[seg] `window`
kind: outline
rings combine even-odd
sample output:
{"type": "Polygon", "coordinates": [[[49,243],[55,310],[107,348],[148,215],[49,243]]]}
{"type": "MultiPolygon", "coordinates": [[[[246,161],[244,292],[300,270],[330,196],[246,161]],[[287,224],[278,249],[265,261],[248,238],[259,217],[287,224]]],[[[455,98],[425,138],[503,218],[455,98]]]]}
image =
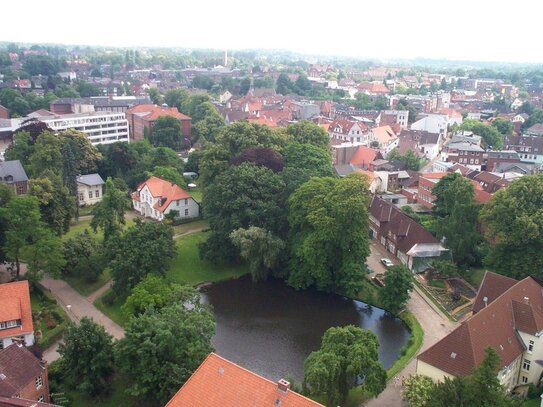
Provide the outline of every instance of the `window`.
{"type": "Polygon", "coordinates": [[[186,197],[184,200],[184,204],[187,205],[188,205],[188,200],[186,197]]]}
{"type": "Polygon", "coordinates": [[[21,325],[21,320],[11,320],[9,321],[4,321],[0,322],[0,330],[19,326],[21,325]]]}
{"type": "Polygon", "coordinates": [[[188,216],[189,214],[189,209],[185,209],[185,216],[188,216]]]}
{"type": "Polygon", "coordinates": [[[93,192],[92,191],[88,191],[89,199],[92,199],[93,197],[93,192]]]}
{"type": "Polygon", "coordinates": [[[84,201],[84,195],[83,193],[79,193],[79,201],[84,201]]]}
{"type": "Polygon", "coordinates": [[[44,396],[42,395],[38,398],[38,402],[44,402],[44,396]]]}
{"type": "Polygon", "coordinates": [[[528,351],[531,352],[533,351],[534,345],[534,341],[532,340],[529,341],[528,351]]]}
{"type": "Polygon", "coordinates": [[[99,198],[100,195],[99,190],[95,190],[95,197],[98,198],[99,198]]]}
{"type": "Polygon", "coordinates": [[[528,382],[528,378],[526,376],[522,376],[522,383],[525,384],[528,382]]]}
{"type": "Polygon", "coordinates": [[[41,375],[39,376],[35,379],[36,389],[42,388],[41,387],[43,383],[42,382],[42,377],[41,375]]]}
{"type": "Polygon", "coordinates": [[[530,369],[531,361],[526,359],[524,359],[523,366],[523,370],[529,371],[530,369]]]}
{"type": "Polygon", "coordinates": [[[176,206],[180,206],[180,200],[177,200],[176,202],[176,206]]]}

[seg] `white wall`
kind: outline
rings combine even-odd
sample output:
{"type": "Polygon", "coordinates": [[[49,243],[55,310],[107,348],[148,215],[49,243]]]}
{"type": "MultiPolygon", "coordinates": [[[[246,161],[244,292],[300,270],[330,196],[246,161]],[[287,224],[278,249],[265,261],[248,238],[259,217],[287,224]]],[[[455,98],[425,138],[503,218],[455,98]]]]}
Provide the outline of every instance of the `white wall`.
{"type": "Polygon", "coordinates": [[[84,184],[78,183],[77,186],[78,193],[77,198],[80,206],[87,205],[92,205],[101,201],[102,200],[103,190],[102,185],[98,185],[90,186],[84,184]],[[89,192],[93,193],[92,194],[92,198],[89,198],[89,192]],[[98,190],[98,197],[95,195],[98,190]],[[81,195],[82,193],[83,200],[81,200],[81,195]]]}
{"type": "MultiPolygon", "coordinates": [[[[33,331],[32,333],[24,334],[24,338],[25,344],[26,346],[30,346],[34,345],[35,340],[33,331]]],[[[20,335],[15,335],[13,336],[0,339],[2,341],[3,345],[3,349],[4,349],[8,346],[9,346],[13,343],[12,338],[20,335]]]]}

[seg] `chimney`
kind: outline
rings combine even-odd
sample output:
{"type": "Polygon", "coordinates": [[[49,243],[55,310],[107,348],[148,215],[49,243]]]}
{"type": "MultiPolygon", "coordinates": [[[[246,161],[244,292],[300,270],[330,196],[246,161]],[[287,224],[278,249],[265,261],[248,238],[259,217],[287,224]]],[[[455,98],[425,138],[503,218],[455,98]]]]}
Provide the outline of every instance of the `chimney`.
{"type": "Polygon", "coordinates": [[[290,388],[290,382],[287,381],[283,379],[280,379],[277,383],[277,389],[282,392],[283,392],[287,393],[290,388]]]}
{"type": "Polygon", "coordinates": [[[527,304],[529,304],[529,297],[524,297],[524,302],[527,304]]]}
{"type": "Polygon", "coordinates": [[[483,299],[484,304],[485,302],[485,307],[489,306],[488,305],[488,298],[486,295],[483,299]]]}

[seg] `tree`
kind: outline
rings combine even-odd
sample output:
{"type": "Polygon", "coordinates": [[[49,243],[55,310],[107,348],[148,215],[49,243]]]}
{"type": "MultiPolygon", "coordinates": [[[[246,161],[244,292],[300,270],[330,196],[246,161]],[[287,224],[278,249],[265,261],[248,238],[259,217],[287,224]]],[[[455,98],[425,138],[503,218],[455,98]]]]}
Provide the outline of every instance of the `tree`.
{"type": "Polygon", "coordinates": [[[85,229],[83,232],[63,242],[63,255],[66,260],[66,264],[62,274],[69,275],[82,276],[86,281],[91,282],[95,281],[101,273],[105,267],[104,262],[104,257],[103,252],[98,241],[85,229]]]}
{"type": "Polygon", "coordinates": [[[286,131],[291,142],[297,142],[303,144],[309,144],[329,150],[330,138],[327,132],[321,127],[307,120],[303,120],[298,122],[288,125],[286,131]]]}
{"type": "Polygon", "coordinates": [[[410,296],[409,292],[413,289],[413,283],[411,273],[407,267],[403,265],[394,265],[385,272],[384,283],[385,284],[380,293],[380,298],[384,308],[394,314],[398,314],[405,306],[410,296]]]}
{"type": "Polygon", "coordinates": [[[106,191],[103,195],[102,199],[99,203],[95,204],[92,213],[93,217],[90,223],[91,228],[96,232],[99,227],[103,232],[105,241],[119,234],[125,222],[124,214],[128,207],[127,199],[124,193],[116,187],[112,179],[107,177],[106,184],[106,191]]]}
{"type": "Polygon", "coordinates": [[[284,166],[283,159],[280,154],[271,148],[259,147],[251,148],[244,150],[237,156],[233,157],[229,162],[233,165],[240,165],[245,162],[250,162],[257,166],[263,166],[268,168],[275,172],[278,172],[282,170],[284,166]]]}
{"type": "Polygon", "coordinates": [[[38,136],[33,147],[33,151],[28,161],[29,161],[28,169],[31,176],[36,177],[43,173],[44,171],[48,170],[62,177],[63,165],[63,158],[61,149],[62,141],[60,137],[52,132],[45,131],[38,136]]]}
{"type": "Polygon", "coordinates": [[[130,385],[127,390],[132,396],[141,396],[165,404],[190,376],[212,350],[211,339],[215,332],[215,325],[212,315],[199,301],[198,295],[192,303],[174,305],[157,310],[150,310],[142,315],[130,319],[125,328],[125,337],[118,342],[116,347],[117,363],[120,368],[130,379],[130,385]]]}
{"type": "Polygon", "coordinates": [[[299,95],[305,95],[312,89],[312,85],[307,76],[303,75],[299,75],[295,82],[295,88],[294,88],[299,95]]]}
{"type": "Polygon", "coordinates": [[[159,90],[156,88],[149,88],[147,92],[148,92],[150,98],[153,104],[157,105],[161,105],[163,100],[159,90]]]}
{"type": "Polygon", "coordinates": [[[190,94],[184,89],[176,88],[178,89],[171,89],[167,91],[164,97],[164,101],[167,105],[171,107],[175,107],[181,112],[183,111],[183,107],[190,97],[190,94]]]}
{"type": "Polygon", "coordinates": [[[6,205],[0,208],[0,217],[7,226],[4,245],[5,257],[16,264],[16,275],[18,280],[20,276],[20,262],[22,253],[25,253],[29,268],[30,277],[37,277],[42,270],[50,272],[55,276],[63,265],[63,258],[60,249],[60,240],[56,239],[46,227],[41,219],[38,199],[32,196],[15,196],[6,205]]]}
{"type": "Polygon", "coordinates": [[[378,340],[373,332],[350,325],[351,326],[329,328],[325,333],[319,350],[310,354],[304,362],[304,388],[308,389],[311,394],[327,396],[327,406],[337,406],[346,399],[349,389],[355,386],[359,376],[363,379],[363,386],[370,394],[377,395],[386,387],[386,373],[378,359],[378,340]]]}
{"type": "Polygon", "coordinates": [[[398,103],[396,107],[396,110],[407,110],[408,112],[408,123],[412,123],[416,121],[417,112],[416,108],[412,105],[405,99],[401,99],[398,103]]]}
{"type": "Polygon", "coordinates": [[[179,151],[183,146],[183,139],[181,131],[181,126],[178,120],[172,116],[161,116],[155,122],[150,137],[151,144],[156,147],[168,147],[179,151]]]}
{"type": "Polygon", "coordinates": [[[434,388],[434,384],[433,380],[429,377],[422,375],[417,374],[415,375],[411,375],[405,380],[403,397],[409,402],[409,407],[426,407],[427,404],[431,396],[431,394],[434,388]]]}
{"type": "Polygon", "coordinates": [[[355,295],[361,287],[365,272],[364,260],[369,256],[369,246],[368,209],[370,201],[367,177],[356,174],[340,179],[328,177],[324,178],[312,178],[297,189],[288,199],[289,213],[291,260],[288,284],[298,289],[315,286],[320,290],[330,292],[343,292],[349,295],[355,295]]]}
{"type": "Polygon", "coordinates": [[[277,265],[285,247],[285,243],[281,239],[264,229],[252,226],[246,229],[240,228],[235,230],[230,234],[230,238],[233,244],[239,249],[241,257],[248,262],[253,281],[265,281],[270,271],[274,269],[277,265]]]}
{"type": "Polygon", "coordinates": [[[490,267],[500,273],[516,278],[522,278],[531,275],[541,278],[543,274],[543,216],[543,175],[529,175],[515,181],[506,189],[502,189],[496,192],[490,202],[485,205],[481,212],[481,219],[486,230],[486,238],[491,244],[484,262],[490,267]]]}
{"type": "Polygon", "coordinates": [[[278,77],[277,81],[276,82],[276,89],[277,93],[284,95],[289,94],[287,93],[292,93],[294,86],[294,84],[287,74],[283,73],[281,73],[278,77]]]}
{"type": "Polygon", "coordinates": [[[187,188],[186,183],[182,176],[177,169],[171,167],[167,167],[157,166],[152,171],[152,175],[161,178],[177,185],[183,188],[187,188]]]}
{"type": "Polygon", "coordinates": [[[58,175],[49,170],[45,170],[39,178],[31,179],[29,183],[29,194],[36,197],[39,201],[42,218],[54,232],[58,237],[68,231],[70,226],[70,221],[74,214],[75,204],[75,197],[70,195],[70,192],[58,175]]]}
{"type": "Polygon", "coordinates": [[[205,215],[209,222],[211,231],[209,238],[200,247],[200,254],[208,260],[217,261],[221,260],[232,261],[238,257],[238,251],[230,240],[230,234],[236,229],[254,226],[263,228],[277,236],[284,236],[286,228],[286,220],[284,203],[285,199],[284,193],[285,185],[280,174],[276,173],[265,167],[259,167],[247,162],[237,166],[231,167],[218,176],[215,181],[204,190],[203,203],[205,210],[205,215]]]}
{"type": "MultiPolygon", "coordinates": [[[[6,260],[5,246],[6,242],[6,232],[8,229],[8,219],[2,216],[1,210],[0,213],[0,263],[4,263],[6,260]]],[[[5,207],[8,203],[15,195],[13,188],[9,185],[0,182],[0,208],[5,207]]]]}
{"type": "Polygon", "coordinates": [[[176,247],[173,238],[173,229],[169,226],[161,223],[147,222],[136,220],[134,225],[127,229],[124,234],[108,245],[108,255],[114,283],[113,290],[121,295],[127,293],[149,273],[164,274],[168,267],[170,261],[176,254],[176,247]]]}
{"type": "Polygon", "coordinates": [[[78,325],[69,325],[64,334],[64,340],[59,346],[58,352],[62,357],[61,362],[63,375],[68,385],[90,396],[95,396],[106,391],[111,385],[109,379],[114,371],[114,359],[112,338],[103,327],[87,317],[83,317],[78,325]]]}
{"type": "Polygon", "coordinates": [[[251,78],[247,77],[243,78],[240,84],[239,94],[243,96],[246,95],[250,88],[251,84],[251,78]]]}
{"type": "Polygon", "coordinates": [[[479,121],[471,119],[465,119],[460,127],[463,130],[472,131],[473,133],[482,137],[483,145],[488,148],[496,149],[500,149],[503,145],[504,137],[500,133],[497,128],[493,126],[487,125],[479,121]]]}
{"type": "Polygon", "coordinates": [[[56,75],[59,69],[58,61],[49,56],[45,55],[31,55],[25,57],[25,61],[23,65],[23,69],[31,75],[42,75],[47,76],[52,75],[56,75]]]}
{"type": "Polygon", "coordinates": [[[479,260],[478,248],[482,240],[482,236],[478,229],[478,222],[480,206],[475,200],[475,195],[473,183],[456,172],[443,177],[431,191],[436,197],[433,210],[437,220],[437,232],[439,238],[445,238],[445,244],[452,252],[452,258],[459,265],[475,265],[479,260]]]}
{"type": "Polygon", "coordinates": [[[405,163],[408,169],[415,171],[418,171],[420,168],[422,163],[422,159],[417,156],[413,150],[409,150],[403,155],[400,154],[398,149],[394,148],[387,156],[388,161],[397,160],[405,163]]]}
{"type": "Polygon", "coordinates": [[[143,314],[150,309],[159,310],[174,303],[183,304],[197,302],[200,295],[196,289],[190,286],[182,285],[170,284],[162,277],[152,274],[148,274],[142,281],[135,286],[122,307],[123,312],[127,318],[136,317],[143,314]]]}
{"type": "Polygon", "coordinates": [[[497,118],[493,120],[491,125],[497,129],[502,135],[511,135],[513,132],[514,127],[512,122],[509,120],[501,118],[497,118]]]}

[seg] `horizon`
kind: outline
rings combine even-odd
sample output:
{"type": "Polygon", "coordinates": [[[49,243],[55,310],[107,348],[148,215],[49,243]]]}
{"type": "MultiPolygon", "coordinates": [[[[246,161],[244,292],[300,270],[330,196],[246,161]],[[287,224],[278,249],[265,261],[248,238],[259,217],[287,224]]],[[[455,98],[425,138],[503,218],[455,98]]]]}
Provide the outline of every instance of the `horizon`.
{"type": "MultiPolygon", "coordinates": [[[[91,6],[76,11],[68,0],[57,0],[54,9],[50,7],[39,13],[29,13],[22,25],[18,19],[4,18],[0,27],[0,39],[4,42],[122,48],[167,48],[241,51],[245,50],[282,51],[313,57],[332,58],[351,58],[366,61],[414,61],[421,59],[462,63],[469,62],[530,65],[543,63],[543,46],[529,38],[538,39],[538,17],[543,9],[543,5],[521,0],[516,3],[519,9],[531,11],[522,17],[522,39],[517,39],[515,28],[501,29],[500,24],[508,24],[500,7],[458,0],[453,9],[447,9],[434,2],[419,0],[408,4],[394,0],[383,7],[373,4],[354,4],[340,0],[334,9],[310,7],[300,4],[279,0],[271,7],[258,10],[247,0],[234,0],[228,3],[206,4],[164,4],[160,10],[167,13],[154,14],[152,10],[146,14],[140,12],[144,7],[125,8],[123,4],[98,0],[91,6]],[[81,21],[81,11],[86,19],[81,21]]],[[[16,13],[15,7],[8,5],[6,15],[16,13]]],[[[40,4],[32,0],[30,6],[40,4]]]]}

